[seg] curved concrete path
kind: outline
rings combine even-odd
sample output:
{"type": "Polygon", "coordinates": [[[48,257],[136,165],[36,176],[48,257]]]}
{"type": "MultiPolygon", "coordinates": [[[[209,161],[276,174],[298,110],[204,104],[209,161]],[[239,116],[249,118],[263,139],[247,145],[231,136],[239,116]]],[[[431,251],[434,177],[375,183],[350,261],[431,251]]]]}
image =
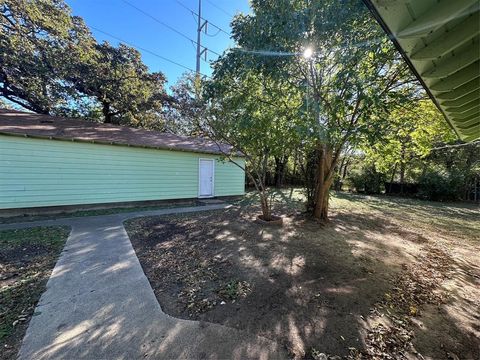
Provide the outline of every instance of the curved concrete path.
{"type": "Polygon", "coordinates": [[[134,217],[222,209],[226,205],[211,205],[207,206],[171,209],[90,217],[62,219],[50,221],[0,225],[0,229],[53,225],[70,225],[73,229],[47,284],[47,289],[41,297],[30,323],[19,354],[19,359],[283,359],[288,356],[277,343],[217,324],[176,319],[163,312],[145,275],[123,226],[123,220],[134,217]]]}

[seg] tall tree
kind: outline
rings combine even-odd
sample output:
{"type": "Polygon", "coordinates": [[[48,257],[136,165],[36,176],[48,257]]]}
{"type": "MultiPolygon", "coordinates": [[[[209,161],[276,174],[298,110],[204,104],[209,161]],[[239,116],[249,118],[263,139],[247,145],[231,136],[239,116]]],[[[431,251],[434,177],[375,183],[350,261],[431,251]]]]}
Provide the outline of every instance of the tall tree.
{"type": "Polygon", "coordinates": [[[164,130],[163,113],[163,105],[168,99],[164,90],[165,77],[161,72],[150,73],[146,65],[142,62],[140,53],[131,47],[121,44],[117,48],[107,43],[98,44],[93,37],[81,18],[72,16],[70,9],[63,0],[5,0],[0,5],[0,96],[29,110],[39,113],[97,117],[107,123],[127,123],[131,125],[164,130]]]}
{"type": "Polygon", "coordinates": [[[0,3],[0,96],[29,110],[43,114],[53,113],[60,108],[67,105],[68,100],[75,95],[74,89],[65,79],[66,65],[86,60],[90,56],[94,41],[81,18],[71,16],[69,9],[62,0],[42,0],[38,1],[18,0],[7,0],[0,3]]]}
{"type": "Polygon", "coordinates": [[[67,80],[72,83],[77,91],[88,96],[97,101],[102,111],[104,123],[125,123],[150,128],[164,128],[162,112],[163,105],[167,98],[164,88],[165,78],[161,72],[149,73],[148,68],[141,60],[141,54],[136,50],[121,43],[118,47],[114,47],[105,41],[104,43],[95,45],[95,54],[87,61],[75,64],[67,74],[67,80]]]}
{"type": "Polygon", "coordinates": [[[202,135],[202,128],[205,126],[204,121],[206,114],[207,104],[202,94],[204,87],[204,81],[193,73],[184,73],[180,79],[170,88],[171,92],[171,98],[166,107],[166,117],[165,119],[167,131],[182,135],[193,136],[202,135]]]}
{"type": "Polygon", "coordinates": [[[307,135],[305,146],[309,177],[308,208],[317,219],[327,220],[329,192],[334,176],[334,171],[346,143],[354,144],[364,137],[375,137],[379,127],[385,126],[383,113],[414,95],[408,70],[387,38],[359,0],[336,1],[332,0],[251,0],[252,14],[240,15],[233,20],[233,36],[239,47],[226,55],[226,61],[232,66],[242,63],[274,76],[285,79],[304,91],[309,103],[308,111],[305,117],[310,131],[307,135]],[[301,53],[309,56],[302,60],[301,53]]]}

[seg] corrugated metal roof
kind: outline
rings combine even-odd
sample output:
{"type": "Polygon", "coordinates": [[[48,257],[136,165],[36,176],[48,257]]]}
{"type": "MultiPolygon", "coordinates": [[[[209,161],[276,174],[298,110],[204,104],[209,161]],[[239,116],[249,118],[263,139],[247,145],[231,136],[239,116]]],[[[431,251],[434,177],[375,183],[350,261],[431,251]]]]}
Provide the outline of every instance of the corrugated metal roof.
{"type": "Polygon", "coordinates": [[[16,135],[61,140],[70,140],[105,144],[126,145],[130,146],[183,151],[216,154],[229,153],[231,149],[230,145],[220,144],[205,139],[179,136],[172,134],[122,126],[98,123],[82,119],[64,118],[5,109],[0,109],[0,134],[16,135]]]}
{"type": "Polygon", "coordinates": [[[476,0],[424,0],[420,1],[400,0],[363,0],[391,38],[432,99],[461,139],[468,142],[480,139],[480,2],[476,0]]]}

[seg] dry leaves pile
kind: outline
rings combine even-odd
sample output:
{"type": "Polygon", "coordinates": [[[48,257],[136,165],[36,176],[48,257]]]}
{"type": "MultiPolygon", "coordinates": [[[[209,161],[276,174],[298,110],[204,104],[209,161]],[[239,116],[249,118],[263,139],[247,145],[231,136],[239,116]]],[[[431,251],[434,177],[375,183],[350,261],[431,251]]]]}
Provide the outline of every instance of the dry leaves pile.
{"type": "Polygon", "coordinates": [[[399,359],[405,359],[415,357],[423,359],[422,355],[417,352],[412,344],[412,340],[414,336],[413,325],[411,317],[421,316],[421,306],[427,304],[441,304],[447,299],[447,293],[441,289],[441,284],[448,276],[453,267],[453,260],[447,252],[435,245],[423,246],[423,251],[417,262],[403,267],[403,271],[392,282],[397,285],[390,292],[385,294],[384,299],[372,309],[369,317],[372,322],[380,322],[369,330],[365,340],[365,349],[359,350],[351,347],[348,359],[384,359],[388,360],[399,359]]]}
{"type": "Polygon", "coordinates": [[[404,265],[404,271],[394,279],[395,286],[390,293],[385,294],[385,300],[378,306],[381,308],[387,308],[401,314],[415,316],[419,315],[419,306],[426,304],[442,304],[446,299],[447,294],[440,289],[442,282],[448,277],[452,267],[453,261],[446,251],[430,245],[423,248],[423,252],[418,262],[410,265],[404,265]]]}
{"type": "Polygon", "coordinates": [[[353,359],[357,360],[362,359],[383,359],[387,360],[406,359],[408,354],[413,354],[418,355],[411,342],[414,336],[413,331],[409,327],[409,322],[401,320],[392,316],[391,318],[396,321],[389,325],[379,324],[375,326],[369,331],[365,340],[365,349],[361,351],[355,348],[350,348],[348,359],[353,359]]]}
{"type": "Polygon", "coordinates": [[[247,296],[251,291],[251,287],[248,282],[235,279],[224,279],[217,273],[217,269],[223,269],[228,261],[218,256],[206,259],[198,254],[202,249],[188,248],[175,248],[174,251],[165,246],[160,250],[156,248],[148,251],[148,257],[152,262],[156,264],[150,276],[155,278],[159,281],[164,281],[167,277],[169,283],[175,283],[179,285],[178,300],[183,306],[190,317],[194,317],[199,314],[206,312],[216,306],[225,304],[225,300],[234,302],[238,299],[247,296]]]}

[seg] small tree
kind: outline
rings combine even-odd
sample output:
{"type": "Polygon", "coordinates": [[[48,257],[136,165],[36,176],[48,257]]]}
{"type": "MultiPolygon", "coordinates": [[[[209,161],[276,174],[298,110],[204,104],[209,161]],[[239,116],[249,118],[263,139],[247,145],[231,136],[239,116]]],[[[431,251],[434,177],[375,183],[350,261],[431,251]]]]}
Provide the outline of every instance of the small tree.
{"type": "MultiPolygon", "coordinates": [[[[281,82],[245,68],[231,68],[230,57],[226,56],[217,62],[213,80],[207,85],[207,94],[210,104],[207,132],[215,140],[225,142],[231,145],[234,152],[240,152],[245,155],[247,161],[244,170],[259,194],[263,219],[269,222],[272,218],[272,207],[270,194],[266,184],[266,179],[269,159],[282,156],[286,149],[293,149],[298,146],[298,120],[295,116],[301,103],[300,93],[286,82],[281,82]]],[[[226,154],[232,162],[232,154],[226,154]]]]}

